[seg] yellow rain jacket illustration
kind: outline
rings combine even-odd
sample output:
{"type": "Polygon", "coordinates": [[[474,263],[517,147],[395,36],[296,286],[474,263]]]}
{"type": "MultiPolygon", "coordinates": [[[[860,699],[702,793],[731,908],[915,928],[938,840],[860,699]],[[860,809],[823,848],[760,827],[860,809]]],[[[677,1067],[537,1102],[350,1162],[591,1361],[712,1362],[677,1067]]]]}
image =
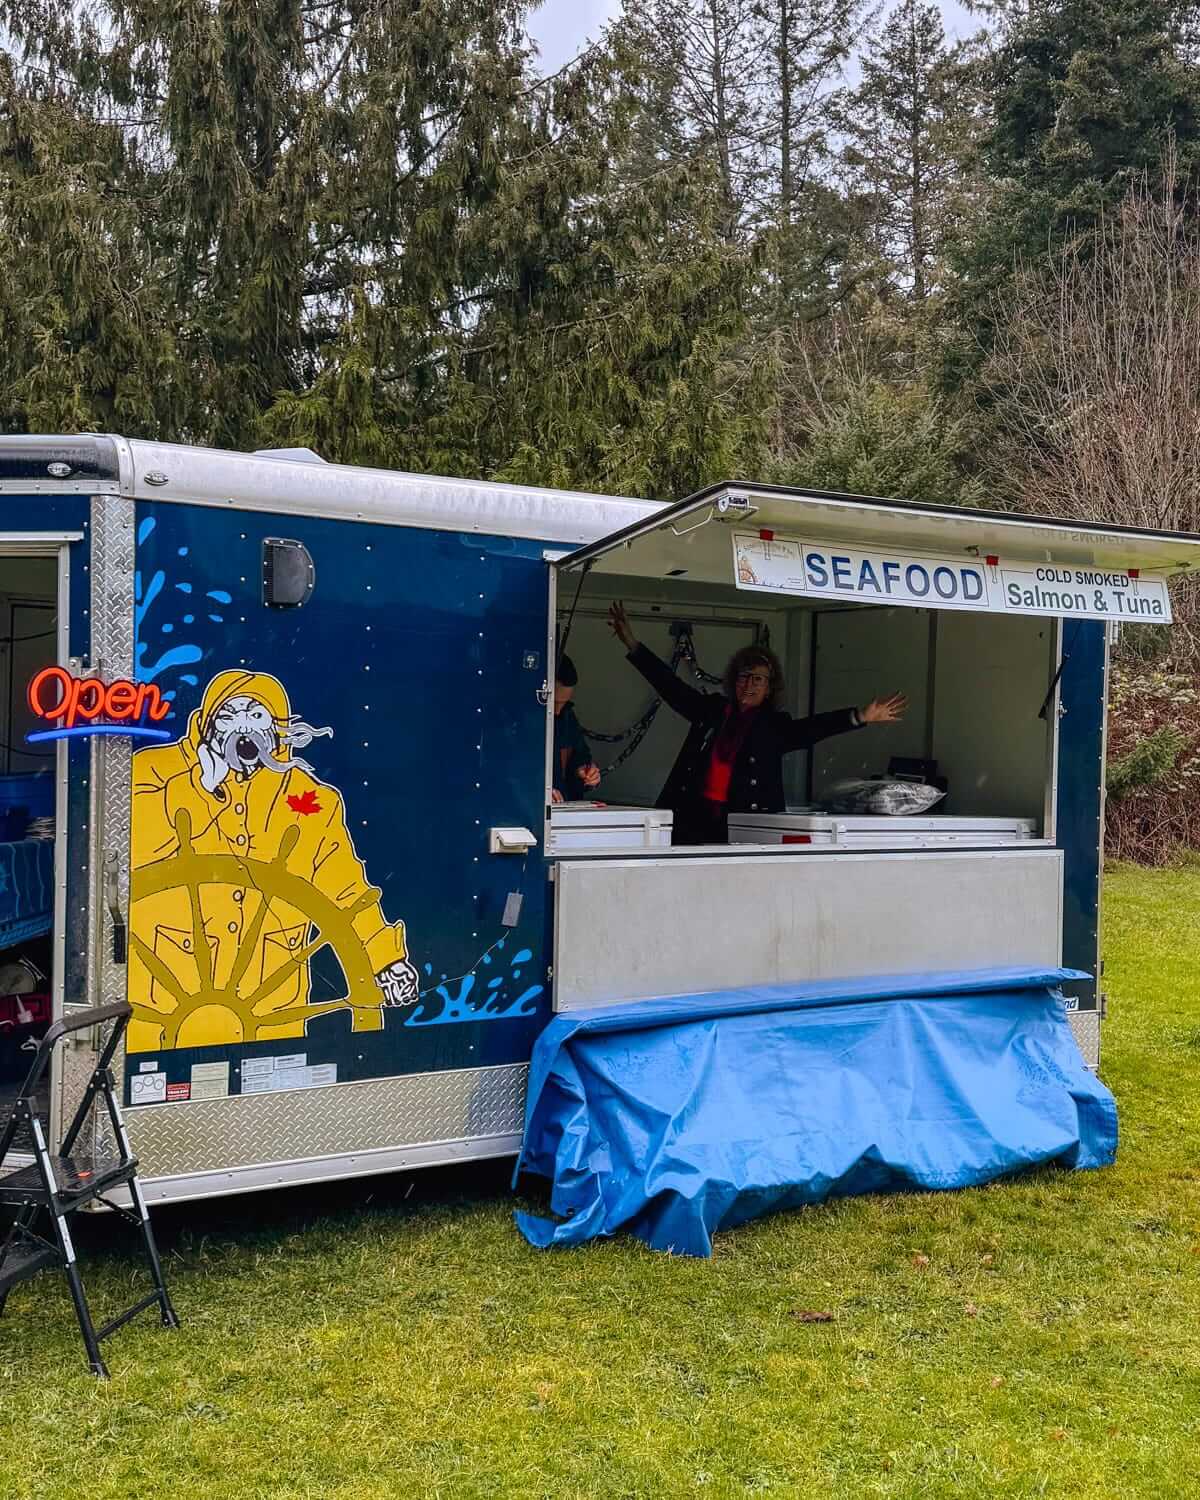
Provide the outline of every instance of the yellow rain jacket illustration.
{"type": "Polygon", "coordinates": [[[129,998],[135,1012],[127,1033],[130,1052],[303,1036],[308,1017],[351,1006],[354,1030],[380,1029],[383,1004],[416,1000],[415,975],[408,964],[403,923],[388,924],[347,830],[341,794],[294,763],[288,741],[293,719],[285,690],[273,676],[228,670],[212,679],[184,737],[172,744],[141,749],[133,758],[133,776],[129,998]],[[334,950],[350,991],[312,996],[309,960],[326,943],[334,950]],[[248,768],[235,749],[223,760],[222,724],[268,725],[259,734],[272,746],[259,761],[249,740],[235,739],[252,758],[248,768]]]}

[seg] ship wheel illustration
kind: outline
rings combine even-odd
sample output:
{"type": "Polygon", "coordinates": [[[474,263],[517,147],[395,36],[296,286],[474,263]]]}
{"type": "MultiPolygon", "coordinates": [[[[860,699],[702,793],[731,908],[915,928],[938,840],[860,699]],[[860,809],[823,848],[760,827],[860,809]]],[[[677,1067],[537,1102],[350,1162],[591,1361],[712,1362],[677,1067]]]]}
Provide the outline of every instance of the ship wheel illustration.
{"type": "Polygon", "coordinates": [[[192,991],[135,931],[130,933],[130,944],[161,991],[175,1003],[167,1010],[130,1000],[136,1017],[163,1029],[163,1048],[175,1047],[182,1024],[203,1008],[217,1007],[237,1017],[245,1041],[257,1040],[260,1029],[349,1009],[354,1032],[382,1029],[382,1000],[361,941],[353,928],[354,918],[378,899],[378,892],[370,889],[349,908],[340,908],[301,876],[290,873],[285,865],[300,836],[296,827],[285,830],[274,858],[264,862],[229,853],[200,854],[193,847],[191,818],[181,809],[174,820],[180,850],[174,855],[131,872],[131,903],[177,889],[187,891],[191,915],[191,943],[199,983],[192,991]],[[200,902],[201,887],[217,884],[256,890],[261,900],[247,926],[227,980],[217,984],[200,902]],[[246,994],[240,993],[274,900],[286,902],[309,921],[309,939],[293,951],[246,994]],[[332,950],[349,987],[346,996],[329,1001],[270,1008],[272,1000],[324,947],[332,950]]]}

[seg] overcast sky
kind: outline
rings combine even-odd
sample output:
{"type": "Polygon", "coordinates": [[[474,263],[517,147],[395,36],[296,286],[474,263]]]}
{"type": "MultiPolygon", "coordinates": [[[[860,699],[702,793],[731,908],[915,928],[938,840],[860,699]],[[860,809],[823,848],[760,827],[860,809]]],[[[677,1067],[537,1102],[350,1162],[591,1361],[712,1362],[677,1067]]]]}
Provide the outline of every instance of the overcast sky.
{"type": "Polygon", "coordinates": [[[597,35],[604,24],[620,10],[620,0],[543,0],[543,4],[532,15],[529,22],[530,32],[541,50],[543,67],[546,72],[552,72],[572,58],[588,39],[597,35]]]}
{"type": "MultiPolygon", "coordinates": [[[[587,40],[596,36],[606,21],[616,15],[620,8],[620,0],[545,0],[530,18],[530,31],[541,50],[543,71],[555,71],[579,52],[587,40]]],[[[954,0],[941,0],[947,34],[952,37],[966,36],[978,28],[978,22],[971,19],[954,0]]]]}

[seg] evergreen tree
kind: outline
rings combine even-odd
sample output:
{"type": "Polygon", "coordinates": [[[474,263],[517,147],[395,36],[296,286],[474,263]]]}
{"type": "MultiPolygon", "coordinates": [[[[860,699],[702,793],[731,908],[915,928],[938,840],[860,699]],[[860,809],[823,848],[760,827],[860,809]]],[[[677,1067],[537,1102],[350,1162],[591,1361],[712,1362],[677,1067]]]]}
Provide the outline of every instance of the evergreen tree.
{"type": "Polygon", "coordinates": [[[548,81],[530,75],[522,0],[220,0],[182,7],[163,0],[112,0],[88,10],[0,0],[7,50],[0,72],[0,258],[12,271],[0,286],[0,423],[7,428],[99,428],[241,447],[309,441],[329,458],[677,494],[753,452],[756,425],[729,401],[721,352],[741,330],[750,261],[720,254],[705,189],[684,172],[630,184],[611,165],[627,159],[638,102],[624,75],[638,60],[626,51],[597,49],[585,62],[548,81]]]}
{"type": "Polygon", "coordinates": [[[843,392],[839,402],[816,413],[799,454],[777,471],[793,483],[860,494],[900,497],[927,503],[977,505],[983,500],[983,487],[970,476],[967,462],[974,433],[966,419],[950,410],[944,400],[915,384],[891,384],[872,378],[843,392]]]}
{"type": "Polygon", "coordinates": [[[964,49],[948,47],[939,9],[925,0],[901,0],[871,37],[861,59],[861,81],[838,112],[845,141],[842,158],[852,183],[870,200],[873,229],[881,255],[893,267],[896,282],[919,303],[940,283],[943,252],[956,210],[967,191],[967,162],[981,118],[964,49]]]}
{"type": "Polygon", "coordinates": [[[991,99],[992,121],[982,141],[981,160],[984,194],[980,212],[953,248],[957,337],[947,339],[943,377],[954,387],[972,383],[991,340],[994,323],[1016,270],[1047,266],[1067,239],[1095,224],[1103,209],[1117,202],[1142,171],[1155,168],[1169,139],[1176,143],[1184,177],[1194,172],[1200,153],[1200,75],[1190,59],[1194,7],[1186,0],[1032,0],[1000,9],[998,37],[981,71],[991,99]]]}
{"type": "Polygon", "coordinates": [[[705,160],[718,190],[724,238],[730,242],[759,226],[766,181],[765,109],[769,72],[769,40],[759,0],[626,0],[620,31],[646,60],[645,99],[646,150],[657,166],[677,168],[705,160]]]}
{"type": "Polygon", "coordinates": [[[758,11],[768,39],[769,79],[763,106],[764,136],[768,165],[763,217],[773,230],[772,324],[824,317],[845,298],[865,273],[862,201],[854,191],[846,195],[833,173],[834,154],[832,132],[840,96],[839,79],[861,27],[864,0],[758,0],[758,11]]]}
{"type": "Polygon", "coordinates": [[[996,216],[1007,220],[1010,249],[1024,256],[1039,256],[1070,229],[1087,227],[1103,205],[1117,201],[1140,171],[1157,163],[1168,135],[1179,144],[1189,168],[1200,143],[1200,80],[1186,58],[1188,24],[1195,11],[1189,0],[1034,0],[1026,8],[1009,10],[991,66],[994,89],[994,125],[986,144],[985,161],[992,179],[1010,185],[997,203],[996,216]]]}
{"type": "Polygon", "coordinates": [[[793,226],[805,209],[810,190],[825,174],[830,158],[830,110],[842,64],[849,58],[860,28],[864,0],[757,0],[757,11],[766,33],[769,68],[768,96],[764,104],[764,136],[773,164],[771,191],[775,222],[782,228],[793,226]]]}
{"type": "Polygon", "coordinates": [[[740,392],[741,410],[766,418],[770,453],[779,458],[793,446],[785,425],[791,325],[826,318],[862,276],[861,203],[846,198],[830,174],[829,117],[840,68],[853,42],[864,0],[649,0],[627,0],[620,31],[647,60],[636,170],[643,175],[684,171],[713,184],[713,219],[726,243],[726,257],[748,253],[759,272],[747,285],[750,322],[740,346],[729,351],[724,376],[740,392]]]}

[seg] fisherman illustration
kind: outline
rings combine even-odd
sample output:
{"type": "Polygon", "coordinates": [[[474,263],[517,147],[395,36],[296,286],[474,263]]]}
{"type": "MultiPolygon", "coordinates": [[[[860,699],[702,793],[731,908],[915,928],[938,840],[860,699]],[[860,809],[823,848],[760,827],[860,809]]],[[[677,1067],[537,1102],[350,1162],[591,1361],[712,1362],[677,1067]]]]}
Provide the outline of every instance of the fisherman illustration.
{"type": "Polygon", "coordinates": [[[408,1006],[419,1000],[417,974],[408,960],[403,923],[388,924],[347,829],[341,795],[294,753],[334,731],[314,727],[293,714],[284,686],[270,675],[233,670],[212,679],[183,737],[175,743],[141,749],[133,758],[132,847],[129,998],[135,1012],[127,1033],[130,1052],[303,1036],[311,1017],[349,1009],[352,1030],[380,1030],[383,1007],[408,1006]],[[346,994],[312,998],[311,959],[325,946],[332,949],[345,980],[346,994]]]}

